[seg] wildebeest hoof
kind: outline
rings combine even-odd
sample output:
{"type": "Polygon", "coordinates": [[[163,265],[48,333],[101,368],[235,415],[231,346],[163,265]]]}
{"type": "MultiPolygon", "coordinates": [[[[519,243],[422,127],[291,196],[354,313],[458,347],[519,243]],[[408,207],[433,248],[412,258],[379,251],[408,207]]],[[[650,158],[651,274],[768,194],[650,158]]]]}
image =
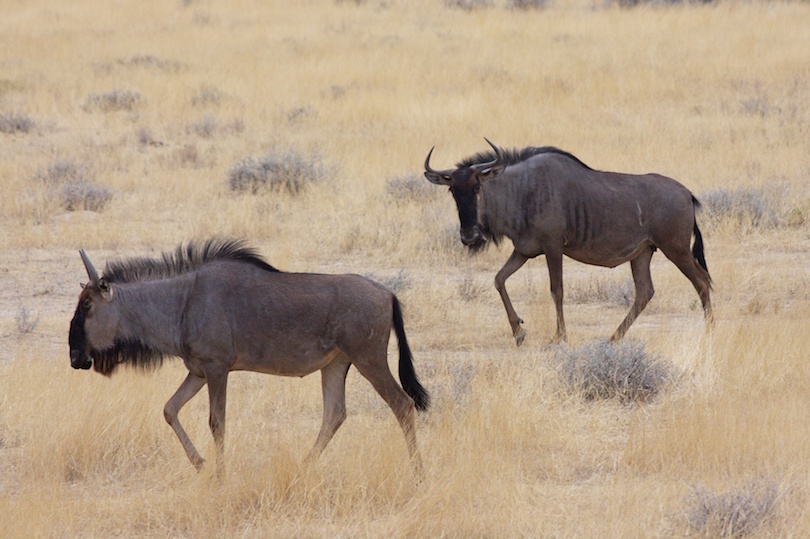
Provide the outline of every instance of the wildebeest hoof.
{"type": "Polygon", "coordinates": [[[524,328],[519,326],[514,336],[515,338],[516,344],[518,347],[521,346],[526,336],[527,332],[524,328]]]}
{"type": "Polygon", "coordinates": [[[205,463],[205,459],[201,457],[192,462],[198,473],[199,472],[201,472],[203,468],[205,463]]]}

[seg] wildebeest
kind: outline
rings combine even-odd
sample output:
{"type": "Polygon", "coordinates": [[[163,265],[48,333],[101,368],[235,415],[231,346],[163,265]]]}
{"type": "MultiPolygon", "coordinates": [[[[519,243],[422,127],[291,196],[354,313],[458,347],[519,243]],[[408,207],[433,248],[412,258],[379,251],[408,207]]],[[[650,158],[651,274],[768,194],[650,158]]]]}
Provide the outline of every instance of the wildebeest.
{"type": "Polygon", "coordinates": [[[526,334],[507,294],[505,281],[529,259],[545,253],[557,318],[555,341],[567,340],[563,311],[563,255],[587,264],[611,267],[630,261],[635,287],[635,300],[626,317],[612,336],[612,340],[621,339],[654,294],[649,263],[656,249],[660,249],[692,283],[699,294],[707,323],[713,319],[710,297],[711,281],[705,260],[702,236],[695,218],[695,210],[701,205],[690,191],[673,179],[656,174],[637,175],[594,170],[569,153],[553,147],[532,147],[509,151],[497,147],[487,140],[494,151],[477,154],[458,163],[455,169],[437,171],[430,167],[431,150],[425,161],[425,177],[434,184],[449,186],[458,208],[461,242],[473,250],[480,249],[488,239],[496,244],[505,236],[513,242],[514,250],[495,278],[495,286],[501,296],[516,343],[520,346],[526,334]],[[695,240],[690,252],[690,241],[694,234],[695,240]]]}
{"type": "Polygon", "coordinates": [[[71,366],[76,369],[91,368],[109,377],[123,363],[144,367],[157,367],[168,356],[181,357],[190,373],[164,407],[164,416],[177,435],[191,463],[199,470],[204,462],[178,420],[178,411],[207,383],[210,403],[209,423],[215,442],[218,472],[222,473],[225,425],[226,389],[229,372],[239,370],[300,377],[321,370],[324,412],[322,426],[307,461],[319,455],[345,419],[345,381],[349,367],[353,364],[390,406],[404,432],[411,459],[419,474],[422,466],[415,435],[414,409],[427,410],[430,398],[415,374],[398,299],[384,287],[359,275],[331,275],[282,272],[267,264],[255,251],[236,240],[211,239],[206,242],[192,242],[156,259],[138,258],[109,263],[100,277],[84,251],[80,252],[90,280],[81,292],[69,333],[71,366]],[[398,338],[400,387],[396,382],[387,364],[387,348],[392,328],[398,338]]]}

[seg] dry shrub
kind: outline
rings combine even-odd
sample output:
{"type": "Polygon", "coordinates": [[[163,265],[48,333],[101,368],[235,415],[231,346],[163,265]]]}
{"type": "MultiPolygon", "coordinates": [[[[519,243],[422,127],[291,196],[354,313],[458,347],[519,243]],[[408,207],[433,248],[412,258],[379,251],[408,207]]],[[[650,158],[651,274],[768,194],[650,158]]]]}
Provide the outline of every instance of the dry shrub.
{"type": "Polygon", "coordinates": [[[181,69],[181,64],[176,61],[166,60],[160,59],[152,55],[135,55],[127,59],[120,59],[116,60],[116,63],[124,67],[133,68],[153,68],[164,72],[175,73],[181,69]]]}
{"type": "Polygon", "coordinates": [[[727,223],[734,226],[759,230],[774,228],[780,224],[777,199],[780,198],[774,193],[766,193],[764,189],[759,189],[742,187],[733,189],[723,188],[713,190],[703,193],[699,198],[702,204],[705,219],[710,227],[715,227],[723,223],[727,223]]]}
{"type": "Polygon", "coordinates": [[[665,6],[670,5],[693,4],[710,4],[714,2],[714,0],[617,0],[618,5],[626,8],[630,8],[642,5],[660,5],[665,6]]]}
{"type": "Polygon", "coordinates": [[[247,192],[255,194],[265,191],[297,194],[309,185],[323,180],[327,174],[321,158],[318,154],[312,153],[306,155],[291,147],[289,148],[275,148],[261,158],[247,157],[241,160],[231,167],[229,174],[229,185],[231,190],[237,192],[247,192]]]}
{"type": "Polygon", "coordinates": [[[547,0],[509,0],[507,3],[507,7],[510,9],[525,10],[537,10],[544,9],[547,4],[547,0]]]}
{"type": "Polygon", "coordinates": [[[217,134],[225,135],[238,134],[244,132],[244,123],[238,119],[234,119],[229,122],[221,122],[214,116],[210,114],[206,114],[200,121],[190,124],[186,128],[186,132],[207,139],[213,138],[217,134]]]}
{"type": "Polygon", "coordinates": [[[14,113],[7,114],[0,114],[0,133],[8,134],[27,133],[33,129],[35,125],[32,119],[26,116],[14,113]]]}
{"type": "Polygon", "coordinates": [[[85,110],[98,110],[103,112],[126,111],[134,111],[139,105],[141,98],[139,92],[114,90],[111,92],[100,94],[90,94],[85,104],[85,110]]]}
{"type": "Polygon", "coordinates": [[[223,95],[216,87],[206,85],[202,85],[196,95],[191,97],[191,102],[194,107],[216,107],[220,105],[223,95]]]}
{"type": "Polygon", "coordinates": [[[566,291],[566,299],[573,303],[587,304],[588,303],[608,303],[620,305],[627,307],[631,305],[635,297],[635,287],[632,279],[617,280],[604,278],[592,277],[590,279],[577,282],[566,291]]]}
{"type": "Polygon", "coordinates": [[[444,5],[449,8],[456,9],[460,9],[464,11],[472,11],[478,9],[484,9],[493,7],[494,3],[490,0],[445,0],[444,5]]]}
{"type": "Polygon", "coordinates": [[[768,480],[749,483],[738,489],[720,493],[701,485],[694,486],[685,503],[684,519],[689,535],[716,538],[738,538],[750,535],[772,521],[778,512],[781,496],[779,483],[768,480]]]}
{"type": "Polygon", "coordinates": [[[50,197],[57,200],[59,206],[68,211],[88,210],[97,212],[102,211],[112,198],[113,192],[109,187],[93,183],[90,178],[92,174],[90,168],[85,164],[67,160],[57,160],[44,170],[37,173],[36,178],[44,184],[50,197]]]}
{"type": "Polygon", "coordinates": [[[587,400],[615,398],[622,402],[647,401],[657,394],[676,377],[674,370],[662,357],[646,352],[643,342],[624,340],[614,343],[604,340],[600,340],[575,349],[561,346],[554,354],[561,376],[571,389],[580,393],[587,400]]]}

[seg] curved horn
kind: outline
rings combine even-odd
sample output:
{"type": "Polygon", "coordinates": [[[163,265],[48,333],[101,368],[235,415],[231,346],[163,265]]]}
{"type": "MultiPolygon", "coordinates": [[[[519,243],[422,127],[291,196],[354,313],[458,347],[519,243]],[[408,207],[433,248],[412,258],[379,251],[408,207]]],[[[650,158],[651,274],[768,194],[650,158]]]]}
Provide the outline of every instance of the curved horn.
{"type": "Polygon", "coordinates": [[[91,282],[93,286],[97,286],[100,280],[98,273],[91,262],[83,249],[80,250],[80,255],[84,264],[91,282]]]}
{"type": "Polygon", "coordinates": [[[478,164],[474,165],[475,170],[478,171],[489,169],[494,167],[500,164],[503,158],[503,155],[500,148],[495,145],[488,139],[484,137],[486,142],[493,148],[496,158],[492,161],[478,164]]]}
{"type": "Polygon", "coordinates": [[[441,172],[435,170],[430,167],[429,162],[430,159],[435,148],[435,146],[433,146],[429,152],[424,163],[425,171],[434,174],[441,174],[441,172]]]}
{"type": "Polygon", "coordinates": [[[438,171],[431,168],[429,164],[429,161],[435,148],[435,146],[431,148],[431,149],[426,158],[424,165],[426,178],[433,183],[439,185],[450,185],[451,181],[450,177],[453,171],[453,170],[438,171]]]}

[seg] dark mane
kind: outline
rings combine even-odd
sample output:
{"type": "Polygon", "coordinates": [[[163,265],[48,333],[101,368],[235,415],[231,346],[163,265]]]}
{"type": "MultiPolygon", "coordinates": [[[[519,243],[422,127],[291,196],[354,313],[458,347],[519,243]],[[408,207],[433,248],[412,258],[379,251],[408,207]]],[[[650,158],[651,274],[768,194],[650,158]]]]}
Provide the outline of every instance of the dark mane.
{"type": "MultiPolygon", "coordinates": [[[[590,169],[586,164],[570,153],[551,146],[545,146],[543,147],[528,147],[521,149],[505,149],[501,148],[501,152],[507,164],[512,165],[520,163],[534,156],[545,153],[552,153],[564,156],[571,159],[583,167],[590,169]]],[[[494,160],[496,156],[494,151],[490,150],[485,152],[480,152],[457,163],[456,167],[461,168],[477,164],[489,162],[494,160]]]]}
{"type": "Polygon", "coordinates": [[[204,242],[194,241],[178,246],[174,252],[163,252],[160,258],[139,257],[116,261],[108,262],[102,276],[110,283],[119,283],[158,280],[178,276],[198,269],[204,265],[216,261],[228,260],[241,262],[252,265],[266,271],[277,272],[278,270],[266,262],[253,248],[247,247],[243,240],[213,238],[204,242]]]}

